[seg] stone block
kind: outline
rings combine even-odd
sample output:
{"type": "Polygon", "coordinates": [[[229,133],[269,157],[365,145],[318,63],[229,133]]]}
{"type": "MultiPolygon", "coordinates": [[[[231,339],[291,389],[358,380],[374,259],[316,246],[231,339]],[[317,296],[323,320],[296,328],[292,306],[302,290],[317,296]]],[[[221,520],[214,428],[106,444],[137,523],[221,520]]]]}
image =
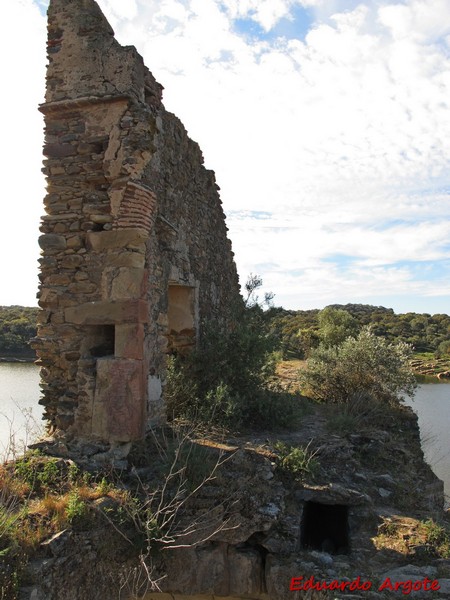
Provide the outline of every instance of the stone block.
{"type": "Polygon", "coordinates": [[[87,247],[95,252],[101,252],[109,250],[125,248],[130,249],[141,250],[149,235],[143,229],[137,228],[131,228],[130,229],[94,232],[89,232],[86,237],[87,247]]]}
{"type": "Polygon", "coordinates": [[[123,325],[116,325],[115,332],[115,356],[118,358],[143,359],[144,339],[144,324],[125,324],[123,325]]]}
{"type": "Polygon", "coordinates": [[[62,158],[75,155],[77,151],[76,147],[70,144],[49,143],[44,145],[43,152],[44,155],[50,158],[62,158]]]}
{"type": "MultiPolygon", "coordinates": [[[[302,565],[300,560],[289,558],[283,559],[282,557],[269,554],[266,559],[265,572],[265,577],[267,588],[267,593],[271,600],[286,600],[291,592],[289,590],[291,578],[299,574],[303,573],[302,565]]],[[[292,594],[293,599],[298,594],[292,594]]]]}
{"type": "Polygon", "coordinates": [[[117,269],[111,268],[105,270],[103,275],[102,288],[104,299],[115,300],[137,299],[145,297],[146,292],[146,285],[148,274],[145,269],[140,269],[126,268],[122,267],[117,269]]]}
{"type": "Polygon", "coordinates": [[[79,255],[68,255],[63,258],[61,262],[61,266],[62,268],[71,269],[76,269],[80,267],[83,263],[83,257],[79,255]]]}
{"type": "Polygon", "coordinates": [[[69,292],[72,294],[92,294],[97,290],[97,286],[93,283],[88,281],[81,281],[79,282],[71,283],[68,287],[69,292]]]}
{"type": "Polygon", "coordinates": [[[120,267],[139,268],[143,268],[145,263],[145,256],[141,253],[124,250],[116,255],[116,253],[112,254],[113,253],[108,254],[105,260],[105,265],[111,267],[120,267]]]}
{"type": "Polygon", "coordinates": [[[261,553],[256,549],[249,549],[240,552],[233,547],[230,547],[228,553],[229,586],[230,584],[229,594],[237,596],[243,596],[262,592],[261,583],[263,580],[263,558],[261,553]]]}
{"type": "Polygon", "coordinates": [[[39,236],[38,241],[39,245],[42,250],[65,250],[67,245],[65,237],[60,235],[54,234],[46,234],[39,236]]]}
{"type": "Polygon", "coordinates": [[[106,301],[90,302],[79,305],[66,308],[65,313],[65,319],[67,323],[71,323],[79,325],[94,325],[111,324],[134,323],[146,323],[148,320],[148,306],[146,301],[139,300],[110,302],[106,301]]]}
{"type": "Polygon", "coordinates": [[[211,546],[179,549],[171,551],[167,556],[165,564],[167,576],[166,580],[162,582],[162,591],[175,590],[181,595],[185,594],[190,596],[214,594],[216,596],[228,596],[229,587],[227,558],[226,554],[228,548],[226,544],[221,543],[216,546],[211,546]]]}
{"type": "Polygon", "coordinates": [[[47,277],[46,282],[49,287],[52,286],[66,286],[70,284],[72,280],[70,276],[66,274],[58,273],[51,275],[47,277]]]}
{"type": "Polygon", "coordinates": [[[142,361],[125,359],[109,358],[102,358],[97,360],[97,371],[92,420],[92,434],[104,440],[120,442],[127,442],[143,438],[145,427],[145,394],[142,361]]]}
{"type": "Polygon", "coordinates": [[[59,293],[54,290],[48,288],[42,290],[39,295],[39,299],[38,303],[41,308],[56,308],[59,303],[59,293]]]}

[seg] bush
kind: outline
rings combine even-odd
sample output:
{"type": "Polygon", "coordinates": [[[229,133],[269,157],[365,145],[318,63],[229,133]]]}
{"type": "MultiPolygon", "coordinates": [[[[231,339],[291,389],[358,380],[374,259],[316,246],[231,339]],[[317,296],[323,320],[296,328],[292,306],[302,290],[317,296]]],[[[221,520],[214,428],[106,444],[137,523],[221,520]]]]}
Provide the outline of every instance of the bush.
{"type": "Polygon", "coordinates": [[[359,393],[350,397],[345,404],[335,404],[330,406],[327,418],[327,429],[334,434],[345,435],[356,431],[360,432],[366,428],[379,427],[383,427],[386,420],[386,406],[384,402],[377,399],[366,393],[359,393]]]}
{"type": "Polygon", "coordinates": [[[442,341],[435,352],[435,356],[438,358],[447,357],[445,356],[450,356],[450,340],[448,339],[443,341],[442,341]]]}
{"type": "Polygon", "coordinates": [[[299,373],[300,383],[307,395],[320,401],[344,403],[361,394],[384,401],[392,401],[402,393],[412,396],[417,383],[408,362],[412,352],[411,347],[404,343],[391,343],[374,335],[369,328],[364,328],[356,338],[349,337],[339,346],[326,348],[322,345],[313,351],[305,369],[299,373]]]}
{"type": "Polygon", "coordinates": [[[318,454],[318,450],[312,451],[310,448],[311,442],[305,447],[295,447],[289,446],[283,442],[277,442],[274,447],[279,454],[279,462],[281,467],[297,477],[308,475],[314,476],[317,472],[319,468],[319,461],[315,458],[318,454]]]}
{"type": "Polygon", "coordinates": [[[295,418],[295,400],[288,394],[276,388],[274,383],[275,365],[273,354],[275,347],[275,338],[267,332],[263,322],[263,312],[259,305],[253,305],[242,310],[235,319],[234,326],[227,331],[211,325],[206,327],[199,348],[187,356],[175,356],[169,360],[165,393],[169,417],[183,417],[228,427],[250,426],[255,427],[280,426],[285,427],[291,425],[295,418]]]}
{"type": "Polygon", "coordinates": [[[65,511],[68,522],[72,524],[75,520],[79,520],[83,519],[86,515],[88,510],[87,506],[85,502],[80,496],[77,490],[75,489],[69,493],[67,505],[65,511]]]}

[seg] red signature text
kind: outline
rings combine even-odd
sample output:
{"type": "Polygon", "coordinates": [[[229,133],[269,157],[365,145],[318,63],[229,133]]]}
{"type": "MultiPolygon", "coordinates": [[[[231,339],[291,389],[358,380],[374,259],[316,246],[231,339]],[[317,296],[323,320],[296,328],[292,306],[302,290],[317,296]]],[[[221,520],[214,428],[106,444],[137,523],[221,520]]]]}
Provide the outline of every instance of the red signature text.
{"type": "Polygon", "coordinates": [[[361,590],[366,591],[371,589],[372,585],[371,581],[361,581],[361,577],[359,576],[352,581],[343,581],[333,580],[329,582],[315,580],[314,576],[310,576],[307,580],[302,577],[295,577],[291,578],[290,591],[324,590],[338,590],[342,591],[347,590],[352,591],[361,590]]]}
{"type": "MultiPolygon", "coordinates": [[[[299,577],[295,577],[291,578],[290,587],[290,591],[302,591],[315,590],[320,591],[324,590],[357,591],[367,591],[372,589],[372,582],[367,580],[361,580],[360,576],[351,581],[341,581],[337,580],[325,581],[316,581],[312,574],[309,578],[299,577]]],[[[414,591],[436,591],[440,589],[439,580],[431,580],[427,577],[420,580],[393,581],[388,577],[378,586],[378,591],[400,591],[402,594],[407,595],[414,591]]]]}

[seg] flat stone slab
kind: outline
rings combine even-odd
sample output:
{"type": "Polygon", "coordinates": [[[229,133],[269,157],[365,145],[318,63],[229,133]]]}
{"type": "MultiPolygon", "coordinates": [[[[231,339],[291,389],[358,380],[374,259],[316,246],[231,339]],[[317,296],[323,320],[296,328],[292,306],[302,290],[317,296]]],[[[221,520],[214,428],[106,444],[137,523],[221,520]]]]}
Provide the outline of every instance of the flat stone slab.
{"type": "Polygon", "coordinates": [[[146,323],[148,320],[148,306],[146,301],[142,300],[129,300],[125,301],[101,301],[85,303],[74,307],[70,307],[65,310],[65,322],[80,325],[96,325],[111,324],[134,323],[146,323]]]}

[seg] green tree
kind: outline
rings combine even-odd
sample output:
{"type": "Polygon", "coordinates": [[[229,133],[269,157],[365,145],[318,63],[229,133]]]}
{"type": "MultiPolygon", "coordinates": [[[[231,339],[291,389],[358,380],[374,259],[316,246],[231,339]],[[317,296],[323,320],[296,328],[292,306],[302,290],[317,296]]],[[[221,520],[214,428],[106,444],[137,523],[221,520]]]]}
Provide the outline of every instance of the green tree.
{"type": "Polygon", "coordinates": [[[36,336],[36,326],[37,316],[39,309],[17,306],[12,306],[8,307],[0,306],[0,356],[18,356],[31,357],[35,355],[29,344],[30,339],[36,336]]]}
{"type": "Polygon", "coordinates": [[[343,342],[347,337],[356,335],[358,328],[357,321],[347,311],[331,307],[327,307],[318,314],[319,330],[319,337],[323,345],[327,347],[337,346],[343,342]]]}
{"type": "Polygon", "coordinates": [[[442,341],[439,345],[435,353],[436,357],[450,356],[450,339],[449,339],[442,341]]]}
{"type": "Polygon", "coordinates": [[[349,337],[339,346],[326,347],[322,345],[313,351],[305,369],[300,372],[300,379],[304,393],[320,401],[339,403],[344,403],[360,395],[389,402],[397,398],[402,393],[412,396],[417,384],[408,362],[412,352],[411,347],[403,342],[391,343],[374,335],[369,328],[364,327],[356,338],[349,337]]]}

